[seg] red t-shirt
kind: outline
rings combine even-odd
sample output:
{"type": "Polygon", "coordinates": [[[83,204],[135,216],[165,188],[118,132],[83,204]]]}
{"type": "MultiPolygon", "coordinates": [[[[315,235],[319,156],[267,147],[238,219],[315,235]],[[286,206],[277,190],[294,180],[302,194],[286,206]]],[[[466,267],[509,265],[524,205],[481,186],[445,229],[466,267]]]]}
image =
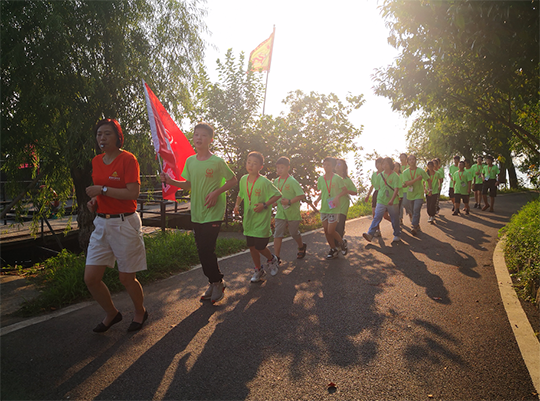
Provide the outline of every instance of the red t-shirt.
{"type": "MultiPolygon", "coordinates": [[[[104,154],[97,155],[92,161],[93,172],[92,177],[94,184],[114,188],[126,188],[126,183],[138,183],[140,186],[140,170],[138,162],[134,155],[126,151],[122,151],[113,161],[110,165],[106,165],[103,161],[104,154]]],[[[137,200],[122,200],[102,195],[97,195],[97,201],[98,205],[97,212],[105,214],[118,214],[135,212],[137,208],[137,200]]]]}

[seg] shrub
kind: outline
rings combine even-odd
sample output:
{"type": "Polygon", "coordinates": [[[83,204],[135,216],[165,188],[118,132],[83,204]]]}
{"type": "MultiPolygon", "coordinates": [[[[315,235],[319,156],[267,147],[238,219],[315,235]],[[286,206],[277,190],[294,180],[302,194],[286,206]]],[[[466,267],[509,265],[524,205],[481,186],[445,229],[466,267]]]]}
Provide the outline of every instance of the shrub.
{"type": "Polygon", "coordinates": [[[500,234],[506,234],[505,255],[506,263],[514,279],[516,290],[521,299],[533,302],[538,302],[537,297],[537,292],[540,287],[540,205],[540,201],[537,199],[530,202],[526,205],[516,214],[511,219],[510,223],[501,229],[500,234]]]}

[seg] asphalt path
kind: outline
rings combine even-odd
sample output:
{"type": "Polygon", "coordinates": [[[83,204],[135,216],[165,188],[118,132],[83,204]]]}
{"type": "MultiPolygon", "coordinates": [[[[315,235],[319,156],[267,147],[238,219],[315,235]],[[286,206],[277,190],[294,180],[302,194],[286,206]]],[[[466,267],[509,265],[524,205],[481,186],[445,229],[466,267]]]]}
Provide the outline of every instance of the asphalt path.
{"type": "Polygon", "coordinates": [[[391,245],[392,233],[389,222],[382,222],[382,239],[367,243],[362,237],[372,218],[356,219],[347,223],[350,254],[335,260],[324,260],[328,249],[321,230],[304,236],[309,248],[305,260],[296,260],[294,242],[283,242],[282,265],[279,274],[258,284],[251,284],[252,262],[248,252],[220,261],[228,286],[224,300],[214,306],[198,300],[207,283],[199,268],[145,287],[146,304],[150,317],[144,329],[134,334],[125,332],[132,318],[131,304],[125,292],[113,296],[125,319],[102,335],[91,331],[104,315],[96,304],[1,336],[1,400],[17,399],[200,400],[294,400],[310,399],[411,400],[513,400],[538,399],[506,315],[497,284],[492,259],[499,229],[509,221],[511,215],[533,197],[530,193],[498,196],[495,213],[473,210],[470,216],[451,216],[450,203],[441,201],[442,210],[434,226],[428,223],[424,205],[422,212],[422,232],[415,238],[405,226],[401,243],[391,245]]]}

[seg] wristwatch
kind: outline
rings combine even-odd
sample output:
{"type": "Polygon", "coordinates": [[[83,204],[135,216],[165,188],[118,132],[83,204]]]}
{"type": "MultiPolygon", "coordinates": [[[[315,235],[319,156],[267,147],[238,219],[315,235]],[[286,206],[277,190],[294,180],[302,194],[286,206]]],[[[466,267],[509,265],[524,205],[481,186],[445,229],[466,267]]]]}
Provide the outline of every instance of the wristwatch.
{"type": "Polygon", "coordinates": [[[268,208],[268,206],[264,201],[263,203],[263,208],[266,209],[268,208]]]}
{"type": "Polygon", "coordinates": [[[288,205],[291,206],[291,201],[289,198],[288,203],[288,205]]]}
{"type": "Polygon", "coordinates": [[[107,186],[102,186],[102,187],[101,191],[102,195],[106,195],[106,194],[108,190],[107,186]]]}

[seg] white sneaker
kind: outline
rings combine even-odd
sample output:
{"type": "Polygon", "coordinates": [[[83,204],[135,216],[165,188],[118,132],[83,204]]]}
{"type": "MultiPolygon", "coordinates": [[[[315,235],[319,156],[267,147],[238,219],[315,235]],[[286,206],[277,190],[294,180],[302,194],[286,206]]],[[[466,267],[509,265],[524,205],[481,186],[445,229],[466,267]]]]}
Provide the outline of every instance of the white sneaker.
{"type": "Polygon", "coordinates": [[[433,222],[433,217],[431,216],[428,217],[428,222],[431,222],[429,223],[433,222]]]}
{"type": "Polygon", "coordinates": [[[203,295],[202,295],[200,299],[203,300],[210,300],[212,296],[213,290],[213,283],[209,283],[209,285],[207,289],[203,295]]]}
{"type": "Polygon", "coordinates": [[[271,276],[276,276],[279,270],[279,262],[278,258],[274,255],[273,256],[272,261],[268,262],[267,261],[266,270],[267,268],[271,276]]]}
{"type": "Polygon", "coordinates": [[[376,237],[381,237],[381,233],[380,230],[376,230],[373,236],[376,237]]]}
{"type": "Polygon", "coordinates": [[[252,284],[261,280],[261,278],[265,276],[265,272],[263,266],[262,266],[258,269],[255,268],[255,271],[251,279],[252,284]]]}
{"type": "Polygon", "coordinates": [[[217,282],[212,284],[213,286],[213,291],[211,297],[211,301],[213,304],[223,299],[226,286],[224,281],[220,281],[222,282],[217,282]]]}
{"type": "Polygon", "coordinates": [[[402,239],[398,236],[394,236],[393,240],[391,241],[394,242],[400,242],[401,240],[402,239]]]}

